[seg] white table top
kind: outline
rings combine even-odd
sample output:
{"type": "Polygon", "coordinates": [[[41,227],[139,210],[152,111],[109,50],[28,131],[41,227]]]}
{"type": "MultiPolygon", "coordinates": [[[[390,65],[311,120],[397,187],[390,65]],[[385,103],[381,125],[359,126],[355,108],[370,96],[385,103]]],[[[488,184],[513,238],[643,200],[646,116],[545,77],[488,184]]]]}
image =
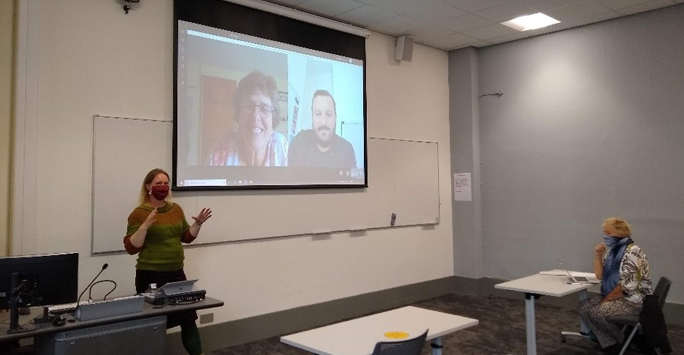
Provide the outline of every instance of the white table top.
{"type": "Polygon", "coordinates": [[[495,285],[495,288],[499,289],[550,296],[559,297],[565,296],[576,292],[590,288],[592,284],[568,284],[569,278],[568,276],[558,276],[537,274],[526,277],[509,281],[495,285]]]}
{"type": "Polygon", "coordinates": [[[406,340],[404,339],[390,339],[383,335],[389,332],[407,332],[409,339],[420,335],[429,329],[427,340],[433,339],[466,328],[477,325],[478,320],[411,306],[405,307],[347,321],[286,336],[281,337],[281,342],[321,355],[370,355],[378,341],[406,340]]]}

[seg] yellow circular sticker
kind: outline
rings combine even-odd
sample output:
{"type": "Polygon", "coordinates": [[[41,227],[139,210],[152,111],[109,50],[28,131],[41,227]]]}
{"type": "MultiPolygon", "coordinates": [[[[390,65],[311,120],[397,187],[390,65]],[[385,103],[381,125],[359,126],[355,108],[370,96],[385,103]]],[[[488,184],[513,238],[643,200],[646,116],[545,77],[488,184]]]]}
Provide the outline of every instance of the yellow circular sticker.
{"type": "Polygon", "coordinates": [[[408,338],[409,336],[409,334],[405,332],[388,332],[383,335],[386,337],[392,339],[401,339],[408,338]]]}

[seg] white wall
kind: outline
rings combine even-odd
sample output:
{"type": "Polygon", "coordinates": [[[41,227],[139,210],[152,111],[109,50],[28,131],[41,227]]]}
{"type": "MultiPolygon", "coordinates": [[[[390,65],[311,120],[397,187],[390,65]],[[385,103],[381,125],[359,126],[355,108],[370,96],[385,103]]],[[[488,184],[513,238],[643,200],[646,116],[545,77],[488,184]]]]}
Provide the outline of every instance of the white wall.
{"type": "MultiPolygon", "coordinates": [[[[169,120],[172,116],[172,1],[144,1],[126,16],[116,1],[68,0],[30,0],[40,8],[28,23],[34,30],[39,27],[37,48],[38,112],[35,118],[29,115],[17,118],[37,126],[37,133],[17,145],[35,139],[36,155],[27,157],[28,173],[35,169],[36,184],[23,187],[35,191],[36,199],[27,197],[18,202],[23,210],[35,211],[34,218],[21,221],[24,233],[17,235],[20,254],[78,250],[80,254],[80,285],[85,285],[106,261],[110,266],[103,275],[118,282],[117,296],[134,292],[133,284],[135,257],[121,254],[90,257],[91,203],[92,116],[96,114],[169,120]]],[[[329,237],[301,237],[186,248],[186,273],[199,279],[209,295],[225,301],[225,307],[212,310],[218,323],[453,275],[452,232],[449,175],[449,143],[447,53],[415,45],[412,62],[399,65],[392,59],[394,39],[374,33],[367,41],[368,132],[369,136],[434,141],[439,141],[441,212],[439,225],[424,229],[419,227],[369,231],[366,235],[334,234],[329,237]]],[[[263,223],[262,216],[255,210],[253,223],[263,223]]],[[[138,191],[120,191],[135,200],[138,191]]],[[[121,234],[123,238],[126,221],[121,221],[121,234]]],[[[229,221],[231,216],[214,216],[229,221]]],[[[149,149],[172,149],[168,146],[149,149]]]]}
{"type": "Polygon", "coordinates": [[[649,257],[654,278],[667,275],[674,282],[667,301],[684,303],[684,275],[681,271],[681,252],[684,248],[684,123],[683,117],[684,70],[682,66],[684,55],[684,4],[538,37],[485,48],[479,51],[479,95],[502,91],[502,97],[489,96],[479,99],[481,151],[484,277],[511,279],[558,267],[557,257],[572,269],[591,271],[594,245],[602,241],[601,221],[610,216],[623,217],[633,224],[633,237],[649,257]]]}

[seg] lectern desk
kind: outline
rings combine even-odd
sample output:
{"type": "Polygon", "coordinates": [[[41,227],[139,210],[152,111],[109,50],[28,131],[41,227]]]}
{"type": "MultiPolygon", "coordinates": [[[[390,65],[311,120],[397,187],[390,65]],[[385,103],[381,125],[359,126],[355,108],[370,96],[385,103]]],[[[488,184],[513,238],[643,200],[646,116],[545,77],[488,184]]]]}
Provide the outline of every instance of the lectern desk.
{"type": "MultiPolygon", "coordinates": [[[[35,325],[35,330],[23,333],[7,334],[9,325],[0,321],[0,343],[25,338],[33,337],[36,345],[36,354],[45,353],[48,342],[64,341],[69,344],[53,354],[86,354],[85,348],[92,354],[95,349],[90,347],[92,342],[98,343],[96,354],[115,354],[119,355],[123,353],[117,346],[123,346],[140,350],[145,349],[150,345],[154,346],[152,351],[145,351],[145,355],[164,354],[166,329],[166,315],[171,313],[218,307],[224,305],[222,301],[207,297],[203,300],[195,303],[181,305],[155,306],[145,303],[142,312],[84,321],[67,322],[59,327],[49,323],[35,325]],[[126,337],[126,342],[119,341],[119,337],[127,332],[138,333],[142,328],[141,336],[126,337]],[[111,346],[103,346],[109,343],[107,339],[115,340],[111,346]]],[[[42,308],[31,309],[31,314],[20,316],[19,323],[23,325],[30,325],[31,320],[42,314],[42,308]]]]}

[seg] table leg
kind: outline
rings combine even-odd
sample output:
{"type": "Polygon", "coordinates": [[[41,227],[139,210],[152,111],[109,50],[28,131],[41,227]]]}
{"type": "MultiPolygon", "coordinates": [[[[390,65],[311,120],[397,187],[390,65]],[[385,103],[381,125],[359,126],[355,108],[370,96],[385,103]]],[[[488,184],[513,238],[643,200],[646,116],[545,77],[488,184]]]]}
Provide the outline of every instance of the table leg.
{"type": "Polygon", "coordinates": [[[536,355],[536,336],[535,313],[535,309],[534,300],[539,298],[539,295],[530,293],[525,294],[526,302],[526,323],[527,345],[527,355],[536,355]]]}
{"type": "MultiPolygon", "coordinates": [[[[579,332],[569,331],[561,331],[560,335],[561,337],[561,342],[566,342],[566,338],[569,336],[575,336],[583,338],[589,338],[590,330],[588,326],[584,321],[580,315],[580,327],[579,332]]],[[[581,302],[585,300],[589,297],[588,292],[585,288],[584,290],[579,291],[579,301],[581,302]]]]}
{"type": "Polygon", "coordinates": [[[433,339],[432,340],[431,346],[432,350],[432,355],[442,355],[442,350],[443,346],[442,345],[442,341],[441,337],[438,337],[433,339]]]}

